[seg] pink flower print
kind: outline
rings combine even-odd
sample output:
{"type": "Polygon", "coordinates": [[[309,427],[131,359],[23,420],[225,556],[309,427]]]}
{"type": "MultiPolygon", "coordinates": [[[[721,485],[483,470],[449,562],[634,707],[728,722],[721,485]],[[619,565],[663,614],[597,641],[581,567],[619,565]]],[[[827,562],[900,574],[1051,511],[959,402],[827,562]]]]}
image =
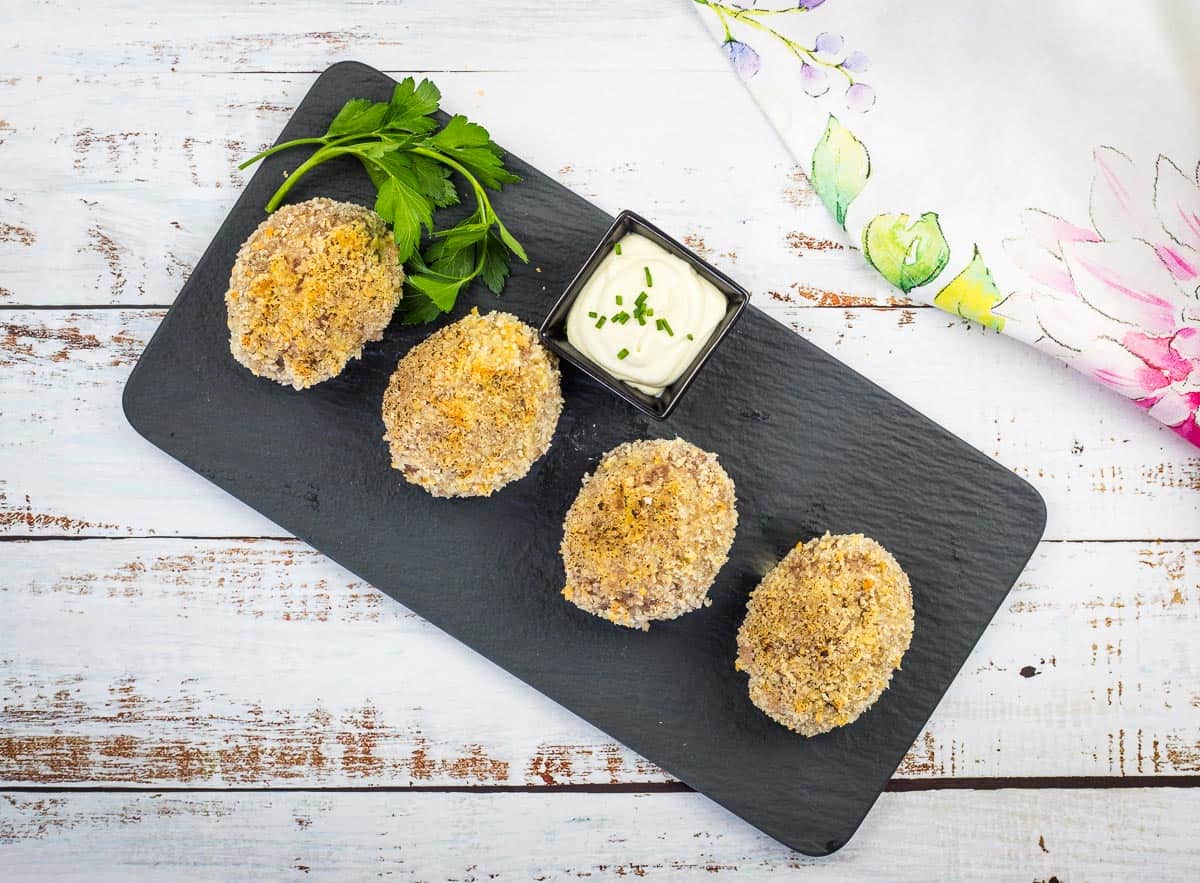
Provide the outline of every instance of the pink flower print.
{"type": "Polygon", "coordinates": [[[1098,149],[1090,202],[1091,227],[1080,226],[1042,211],[1028,210],[1024,217],[1026,236],[1005,241],[1006,252],[1034,283],[1030,290],[1011,294],[995,311],[1025,328],[1035,343],[1132,400],[1182,436],[1200,446],[1200,289],[1200,185],[1167,157],[1159,157],[1153,177],[1145,173],[1125,154],[1108,147],[1098,149]]]}

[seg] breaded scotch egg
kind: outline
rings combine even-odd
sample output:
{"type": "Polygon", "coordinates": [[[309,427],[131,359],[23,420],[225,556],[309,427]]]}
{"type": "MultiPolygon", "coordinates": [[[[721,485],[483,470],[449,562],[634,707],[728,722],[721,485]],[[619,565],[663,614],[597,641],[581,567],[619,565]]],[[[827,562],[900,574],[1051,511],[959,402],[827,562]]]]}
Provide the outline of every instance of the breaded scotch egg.
{"type": "Polygon", "coordinates": [[[494,312],[482,317],[475,308],[466,317],[435,332],[403,356],[392,376],[383,399],[382,414],[394,468],[436,497],[486,496],[527,474],[533,463],[548,451],[563,405],[558,361],[539,341],[535,331],[511,314],[494,312]]]}
{"type": "Polygon", "coordinates": [[[351,359],[360,357],[365,343],[380,339],[401,298],[404,276],[392,235],[381,217],[366,207],[319,197],[299,203],[286,205],[264,220],[243,244],[234,264],[226,297],[231,350],[234,358],[254,374],[300,390],[337,376],[351,359]]]}
{"type": "Polygon", "coordinates": [[[567,578],[562,596],[586,611],[625,627],[648,629],[651,621],[672,619],[710,603],[706,594],[728,557],[737,522],[735,486],[714,455],[681,439],[636,441],[623,444],[606,453],[591,476],[584,476],[582,488],[566,516],[561,550],[567,578]]]}
{"type": "Polygon", "coordinates": [[[913,631],[913,605],[909,579],[891,554],[877,542],[862,535],[824,535],[796,547],[768,573],[749,598],[747,614],[738,634],[736,668],[749,674],[749,695],[754,704],[777,722],[807,737],[853,722],[876,701],[888,685],[910,643],[913,631]]]}

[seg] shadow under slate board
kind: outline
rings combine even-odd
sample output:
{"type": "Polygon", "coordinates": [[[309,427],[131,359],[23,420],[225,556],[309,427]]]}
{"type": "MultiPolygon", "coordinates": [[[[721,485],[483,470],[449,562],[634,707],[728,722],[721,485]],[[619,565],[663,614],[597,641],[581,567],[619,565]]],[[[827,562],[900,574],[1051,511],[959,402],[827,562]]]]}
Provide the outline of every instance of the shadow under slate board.
{"type": "MultiPolygon", "coordinates": [[[[224,295],[237,248],[264,218],[263,207],[284,173],[306,156],[303,148],[267,159],[254,175],[147,347],[125,389],[127,419],[146,439],[481,654],[784,844],[812,856],[833,852],[850,838],[918,734],[1026,563],[1044,528],[1045,505],[1027,483],[751,306],[666,423],[652,421],[569,366],[563,369],[565,407],[550,451],[525,477],[490,498],[436,500],[391,469],[380,414],[381,395],[399,358],[433,329],[395,324],[338,378],[301,393],[253,376],[230,357],[224,295]],[[824,532],[864,532],[890,548],[912,579],[916,621],[913,642],[889,690],[858,722],[821,736],[804,739],[771,721],[748,701],[745,676],[734,671],[735,639],[749,593],[772,565],[796,543],[824,532]],[[558,551],[565,512],[602,454],[627,439],[678,436],[716,454],[736,484],[740,522],[731,555],[711,591],[712,606],[642,632],[620,628],[582,612],[559,596],[565,577],[558,551]]],[[[461,297],[452,319],[473,307],[507,310],[536,327],[612,221],[611,217],[510,154],[507,164],[524,179],[495,197],[496,208],[531,255],[529,266],[517,264],[502,298],[477,286],[461,297]]],[[[366,66],[343,62],[322,74],[284,129],[281,140],[320,134],[349,98],[387,99],[394,80],[366,66]]],[[[337,160],[304,178],[290,196],[293,202],[319,195],[373,205],[374,188],[356,162],[337,160]]]]}

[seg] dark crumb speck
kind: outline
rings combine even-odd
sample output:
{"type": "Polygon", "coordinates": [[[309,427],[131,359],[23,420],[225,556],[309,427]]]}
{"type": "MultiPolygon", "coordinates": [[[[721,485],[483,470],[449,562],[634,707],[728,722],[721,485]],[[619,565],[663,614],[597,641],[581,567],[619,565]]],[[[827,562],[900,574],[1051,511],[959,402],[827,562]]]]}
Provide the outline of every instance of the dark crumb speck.
{"type": "Polygon", "coordinates": [[[740,412],[739,416],[743,419],[755,422],[764,423],[771,421],[771,415],[756,409],[748,409],[740,412]]]}

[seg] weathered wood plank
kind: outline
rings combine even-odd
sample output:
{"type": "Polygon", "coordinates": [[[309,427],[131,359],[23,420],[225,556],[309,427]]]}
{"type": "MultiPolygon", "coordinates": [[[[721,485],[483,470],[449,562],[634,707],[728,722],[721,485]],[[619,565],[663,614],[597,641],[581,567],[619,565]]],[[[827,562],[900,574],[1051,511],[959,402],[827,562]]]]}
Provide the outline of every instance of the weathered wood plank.
{"type": "Polygon", "coordinates": [[[0,38],[0,73],[148,71],[313,71],[350,57],[384,69],[559,72],[563,70],[718,70],[725,63],[687,1],[631,4],[614,0],[566,0],[550,5],[534,0],[497,0],[484,8],[441,0],[372,1],[316,5],[299,0],[265,3],[213,0],[203,5],[168,4],[155,7],[151,15],[138,0],[108,0],[98,8],[63,0],[53,0],[12,9],[0,38]]]}
{"type": "MultiPolygon", "coordinates": [[[[929,310],[798,310],[767,303],[774,313],[820,345],[1033,482],[1047,498],[1050,514],[1049,539],[1196,539],[1200,527],[1200,459],[1192,447],[1086,379],[1019,344],[929,310]]],[[[234,536],[279,535],[282,531],[143,441],[126,425],[119,406],[121,386],[162,313],[148,310],[73,311],[0,311],[0,405],[6,428],[0,439],[0,533],[11,535],[135,535],[234,536]]]]}
{"type": "MultiPolygon", "coordinates": [[[[630,206],[651,215],[754,288],[760,304],[1035,482],[1050,501],[1052,537],[1197,537],[1200,461],[1190,449],[1084,381],[1026,351],[917,308],[882,313],[804,308],[886,303],[889,294],[852,252],[835,249],[837,234],[693,17],[690,4],[497,0],[484,16],[438,0],[344,4],[215,2],[202,9],[109,2],[102,13],[57,0],[14,10],[0,37],[0,243],[0,305],[169,303],[238,192],[237,157],[274,137],[315,71],[348,56],[382,67],[433,70],[451,105],[485,120],[504,144],[609,210],[630,206]],[[633,87],[648,83],[665,101],[628,102],[633,87]]],[[[506,784],[656,782],[664,775],[296,543],[133,540],[0,544],[0,780],[113,785],[506,784]]],[[[757,875],[798,865],[819,879],[1054,878],[1186,877],[1194,871],[1199,790],[887,794],[848,850],[821,864],[788,854],[696,795],[432,795],[426,794],[0,795],[0,863],[5,879],[325,876],[482,879],[646,876],[699,879],[735,868],[757,875]]],[[[1200,771],[1194,638],[1200,589],[1196,543],[1045,544],[905,763],[902,776],[1175,775],[1200,771]]],[[[259,534],[279,530],[142,444],[119,417],[120,384],[156,321],[155,314],[5,312],[0,320],[0,532],[13,535],[259,534]]]]}
{"type": "MultiPolygon", "coordinates": [[[[0,154],[15,173],[0,178],[0,304],[170,304],[248,178],[235,165],[274,140],[315,76],[311,75],[211,76],[159,74],[118,74],[109,76],[59,75],[0,78],[0,154]]],[[[700,74],[673,72],[648,73],[632,70],[613,73],[437,73],[447,106],[483,121],[506,147],[611,212],[630,207],[656,220],[766,298],[768,290],[802,303],[886,303],[896,295],[852,250],[839,248],[837,229],[736,79],[723,70],[700,74]],[[646,86],[670,100],[638,102],[628,97],[646,86]]]]}
{"type": "MultiPolygon", "coordinates": [[[[0,542],[0,617],[6,637],[0,657],[0,783],[179,786],[514,785],[630,783],[670,780],[663,772],[511,677],[299,542],[134,540],[0,542]]],[[[1191,652],[1200,623],[1200,543],[1045,543],[898,771],[902,777],[1163,776],[1200,773],[1200,660],[1191,652]]]]}
{"type": "Polygon", "coordinates": [[[613,880],[635,878],[689,882],[737,872],[753,878],[803,871],[805,880],[1130,880],[1150,874],[1160,880],[1190,879],[1200,858],[1194,825],[1200,806],[1200,789],[1134,789],[1126,790],[947,792],[884,795],[851,843],[833,856],[813,860],[785,849],[698,795],[281,793],[271,794],[0,794],[0,857],[9,880],[97,880],[350,879],[384,876],[412,880],[613,880]]]}

